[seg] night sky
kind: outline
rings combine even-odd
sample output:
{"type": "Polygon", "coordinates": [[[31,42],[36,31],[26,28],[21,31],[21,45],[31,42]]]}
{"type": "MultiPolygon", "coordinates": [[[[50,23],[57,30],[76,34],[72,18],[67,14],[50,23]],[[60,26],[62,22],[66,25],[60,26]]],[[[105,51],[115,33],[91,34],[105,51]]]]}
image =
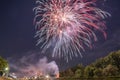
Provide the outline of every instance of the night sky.
{"type": "MultiPolygon", "coordinates": [[[[1,56],[9,60],[9,59],[13,59],[14,60],[22,58],[23,56],[27,56],[25,57],[35,54],[33,55],[38,56],[35,58],[40,58],[46,56],[47,56],[49,61],[54,60],[56,61],[59,66],[60,70],[63,69],[67,68],[67,67],[76,65],[80,63],[87,64],[89,64],[99,58],[108,55],[109,52],[119,50],[120,48],[120,0],[99,0],[97,1],[102,1],[97,5],[104,10],[109,12],[112,16],[107,19],[107,31],[106,29],[107,34],[107,38],[105,41],[104,37],[98,34],[98,42],[95,42],[94,45],[93,49],[86,49],[86,52],[83,53],[83,58],[79,57],[75,58],[69,62],[68,63],[61,59],[54,58],[50,57],[50,52],[48,57],[47,54],[40,54],[40,50],[39,46],[36,46],[36,42],[37,40],[38,39],[34,38],[35,33],[35,29],[33,23],[34,13],[32,9],[35,7],[35,0],[1,0],[0,3],[0,56],[1,56]]],[[[34,60],[33,58],[32,60],[34,60]]]]}

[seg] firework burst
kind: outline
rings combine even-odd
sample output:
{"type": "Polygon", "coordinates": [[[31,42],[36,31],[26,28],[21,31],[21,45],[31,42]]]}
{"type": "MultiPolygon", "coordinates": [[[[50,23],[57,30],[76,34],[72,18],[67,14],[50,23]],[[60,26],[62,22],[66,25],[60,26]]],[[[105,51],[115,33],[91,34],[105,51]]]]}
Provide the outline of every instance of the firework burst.
{"type": "Polygon", "coordinates": [[[105,38],[106,38],[106,34],[105,31],[106,27],[105,25],[105,21],[104,21],[106,17],[110,16],[110,14],[96,7],[96,0],[39,0],[35,2],[39,5],[38,6],[34,8],[35,14],[36,15],[34,21],[36,25],[37,30],[36,35],[36,37],[39,37],[37,44],[37,45],[41,44],[42,45],[41,48],[45,51],[49,48],[53,48],[53,51],[52,56],[55,57],[64,57],[66,60],[71,59],[72,59],[73,55],[77,57],[78,55],[82,56],[80,51],[84,51],[84,47],[86,46],[90,48],[93,41],[97,41],[97,38],[95,32],[96,30],[102,32],[105,38]]]}

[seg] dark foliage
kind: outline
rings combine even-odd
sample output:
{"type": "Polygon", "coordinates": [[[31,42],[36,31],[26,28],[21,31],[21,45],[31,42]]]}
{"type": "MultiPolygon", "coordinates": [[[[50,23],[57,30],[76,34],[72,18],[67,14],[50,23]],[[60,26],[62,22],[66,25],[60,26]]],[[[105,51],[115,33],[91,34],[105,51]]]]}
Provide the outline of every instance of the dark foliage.
{"type": "Polygon", "coordinates": [[[82,77],[87,78],[93,78],[104,77],[102,78],[107,77],[115,77],[120,76],[120,49],[119,51],[113,52],[112,52],[107,56],[103,58],[101,58],[97,60],[93,63],[85,67],[81,64],[75,67],[64,71],[60,73],[60,76],[63,77],[67,77],[80,78],[84,78],[82,77]]]}

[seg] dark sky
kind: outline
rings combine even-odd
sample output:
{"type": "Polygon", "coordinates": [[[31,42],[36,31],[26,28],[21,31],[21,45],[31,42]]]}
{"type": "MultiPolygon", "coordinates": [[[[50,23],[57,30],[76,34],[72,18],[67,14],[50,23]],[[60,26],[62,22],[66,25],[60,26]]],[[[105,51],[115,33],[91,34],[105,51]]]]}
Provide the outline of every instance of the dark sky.
{"type": "Polygon", "coordinates": [[[33,0],[4,0],[0,2],[0,11],[1,9],[0,14],[0,37],[1,35],[0,42],[0,52],[2,55],[3,56],[10,56],[15,54],[16,53],[23,52],[34,49],[35,48],[35,43],[34,43],[35,41],[33,37],[34,37],[35,31],[33,23],[34,14],[32,10],[34,6],[35,1],[33,0]]]}
{"type": "MultiPolygon", "coordinates": [[[[35,5],[35,0],[1,0],[0,3],[0,56],[1,56],[7,59],[7,58],[12,57],[21,57],[27,55],[35,54],[39,53],[39,47],[35,45],[36,43],[36,39],[34,38],[35,30],[33,23],[34,14],[33,10],[32,10],[35,5]]],[[[59,66],[63,65],[62,66],[61,68],[65,68],[74,64],[75,65],[82,62],[83,64],[87,64],[91,62],[100,57],[102,57],[106,56],[109,52],[113,51],[118,50],[120,49],[120,0],[107,0],[103,5],[102,1],[100,7],[101,8],[107,11],[112,15],[111,17],[107,19],[107,31],[106,29],[107,35],[107,39],[105,40],[100,38],[98,42],[96,42],[94,46],[96,46],[91,50],[87,50],[89,51],[84,52],[83,56],[85,57],[81,58],[76,58],[70,61],[70,63],[64,64],[64,61],[60,59],[49,58],[58,62],[59,66]],[[89,58],[90,60],[87,59],[89,58]]],[[[40,57],[42,56],[40,55],[39,55],[40,57]]]]}

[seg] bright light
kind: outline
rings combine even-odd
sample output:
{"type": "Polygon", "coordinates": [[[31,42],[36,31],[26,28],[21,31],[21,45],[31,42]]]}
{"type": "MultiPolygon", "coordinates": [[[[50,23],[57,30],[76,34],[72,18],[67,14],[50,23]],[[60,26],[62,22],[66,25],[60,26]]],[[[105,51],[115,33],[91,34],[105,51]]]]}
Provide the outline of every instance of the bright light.
{"type": "Polygon", "coordinates": [[[8,71],[10,69],[7,67],[6,66],[5,71],[8,71]]]}
{"type": "Polygon", "coordinates": [[[48,75],[45,76],[47,79],[51,77],[48,75]]]}

